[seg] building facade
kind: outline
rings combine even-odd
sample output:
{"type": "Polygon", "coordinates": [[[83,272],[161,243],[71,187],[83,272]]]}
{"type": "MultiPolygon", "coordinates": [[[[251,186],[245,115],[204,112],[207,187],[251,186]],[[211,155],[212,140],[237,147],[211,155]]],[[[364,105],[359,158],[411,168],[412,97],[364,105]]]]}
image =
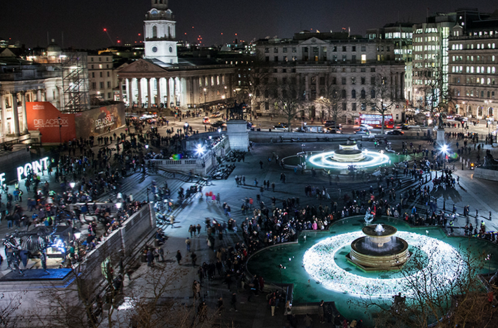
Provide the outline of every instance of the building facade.
{"type": "Polygon", "coordinates": [[[63,85],[61,68],[55,65],[47,64],[39,64],[13,57],[0,57],[0,90],[1,112],[0,135],[3,141],[7,137],[16,137],[28,133],[28,127],[26,109],[26,102],[43,101],[51,102],[56,107],[61,108],[64,106],[63,85]]]}
{"type": "Polygon", "coordinates": [[[90,96],[102,100],[121,100],[116,98],[115,95],[117,90],[118,84],[117,72],[114,68],[113,63],[113,55],[109,53],[104,53],[99,55],[90,53],[88,56],[88,65],[87,63],[89,78],[89,82],[90,96]]]}
{"type": "Polygon", "coordinates": [[[227,101],[233,97],[235,82],[235,69],[233,65],[220,64],[207,58],[192,58],[186,59],[178,58],[175,37],[175,21],[171,9],[169,9],[167,0],[152,0],[152,9],[148,12],[144,23],[145,29],[145,51],[144,58],[122,66],[118,70],[117,74],[120,97],[129,107],[150,108],[159,107],[183,109],[200,107],[227,101]]]}
{"type": "Polygon", "coordinates": [[[405,94],[405,99],[410,102],[412,98],[412,78],[413,74],[412,67],[412,37],[413,33],[412,31],[413,23],[405,22],[397,22],[393,23],[390,23],[381,28],[367,30],[367,38],[370,40],[382,39],[387,40],[392,40],[394,47],[394,60],[402,62],[405,64],[404,90],[405,94]]]}
{"type": "MultiPolygon", "coordinates": [[[[395,120],[399,121],[403,120],[404,95],[404,62],[395,61],[393,42],[389,40],[371,40],[363,38],[350,37],[345,33],[314,33],[302,32],[295,35],[293,39],[271,39],[257,41],[257,52],[260,61],[268,65],[269,76],[264,78],[273,86],[278,85],[297,84],[302,88],[302,92],[310,110],[308,114],[302,113],[315,118],[324,118],[328,116],[325,107],[319,104],[325,98],[335,99],[333,105],[338,107],[338,119],[343,122],[353,123],[360,113],[371,113],[375,111],[379,94],[375,92],[382,80],[390,89],[390,99],[385,99],[386,103],[396,103],[388,110],[395,120]]],[[[282,94],[283,90],[270,90],[263,88],[251,96],[251,103],[256,112],[262,115],[277,114],[278,110],[272,106],[275,97],[282,94]]]]}
{"type": "Polygon", "coordinates": [[[489,14],[481,13],[476,9],[458,9],[453,12],[445,13],[437,13],[436,15],[428,17],[425,23],[417,24],[413,25],[413,89],[411,102],[416,106],[420,108],[437,107],[441,101],[449,101],[451,97],[451,90],[449,90],[449,83],[450,61],[449,57],[450,43],[450,35],[452,30],[455,26],[459,26],[464,34],[474,23],[475,21],[488,18],[489,14]]]}
{"type": "Polygon", "coordinates": [[[454,26],[449,42],[450,75],[449,82],[453,97],[454,112],[469,117],[481,119],[494,119],[497,106],[498,86],[498,17],[491,17],[487,19],[473,22],[472,26],[464,30],[461,26],[454,26]]]}

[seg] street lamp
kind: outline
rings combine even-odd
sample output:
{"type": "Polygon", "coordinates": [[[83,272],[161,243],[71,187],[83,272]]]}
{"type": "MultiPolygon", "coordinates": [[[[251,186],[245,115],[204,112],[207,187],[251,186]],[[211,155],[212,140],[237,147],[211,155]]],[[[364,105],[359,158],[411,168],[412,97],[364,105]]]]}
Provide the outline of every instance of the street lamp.
{"type": "Polygon", "coordinates": [[[70,184],[71,189],[74,189],[75,185],[74,181],[73,183],[72,181],[70,184]]]}
{"type": "Polygon", "coordinates": [[[122,207],[122,203],[116,203],[116,207],[118,210],[122,207]]]}
{"type": "Polygon", "coordinates": [[[443,171],[445,168],[446,155],[448,151],[448,146],[445,144],[441,146],[441,152],[443,156],[443,171]]]}
{"type": "Polygon", "coordinates": [[[206,99],[207,89],[205,88],[203,89],[204,93],[204,103],[206,103],[206,99]]]}

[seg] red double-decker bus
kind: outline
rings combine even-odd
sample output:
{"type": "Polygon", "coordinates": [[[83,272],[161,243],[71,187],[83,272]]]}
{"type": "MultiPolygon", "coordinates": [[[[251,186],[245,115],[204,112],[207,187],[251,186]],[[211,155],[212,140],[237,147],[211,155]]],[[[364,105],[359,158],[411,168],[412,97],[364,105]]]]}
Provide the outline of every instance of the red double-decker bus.
{"type": "MultiPolygon", "coordinates": [[[[371,126],[375,128],[381,128],[382,126],[382,115],[378,114],[364,114],[360,113],[359,122],[359,124],[366,124],[371,126]]],[[[392,114],[385,114],[384,117],[384,127],[387,128],[392,128],[394,127],[394,123],[392,114]]]]}

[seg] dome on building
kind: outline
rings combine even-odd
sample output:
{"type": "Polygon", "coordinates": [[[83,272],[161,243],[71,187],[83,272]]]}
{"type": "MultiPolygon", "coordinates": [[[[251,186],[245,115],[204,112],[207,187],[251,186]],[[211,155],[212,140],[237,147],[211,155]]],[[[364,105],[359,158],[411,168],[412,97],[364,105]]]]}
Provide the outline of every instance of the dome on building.
{"type": "Polygon", "coordinates": [[[55,52],[60,53],[62,51],[61,47],[57,44],[56,44],[54,39],[52,39],[50,44],[48,46],[46,50],[48,52],[46,53],[51,52],[55,52]]]}

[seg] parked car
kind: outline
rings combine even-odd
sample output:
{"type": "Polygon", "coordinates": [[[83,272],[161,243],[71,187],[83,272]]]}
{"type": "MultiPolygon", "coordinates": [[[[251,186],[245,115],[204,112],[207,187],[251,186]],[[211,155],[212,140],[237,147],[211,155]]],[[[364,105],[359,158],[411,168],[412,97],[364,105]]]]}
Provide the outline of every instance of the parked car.
{"type": "Polygon", "coordinates": [[[289,130],[288,126],[289,125],[284,123],[280,123],[276,125],[272,128],[272,131],[279,132],[287,132],[289,130]]]}
{"type": "Polygon", "coordinates": [[[360,129],[358,130],[357,131],[356,129],[355,134],[370,135],[370,131],[367,129],[360,129]]]}
{"type": "Polygon", "coordinates": [[[227,126],[225,122],[221,120],[220,120],[216,121],[216,122],[212,124],[212,127],[218,128],[219,127],[225,127],[227,126]]]}
{"type": "Polygon", "coordinates": [[[324,133],[333,134],[340,134],[342,133],[341,130],[332,128],[325,128],[324,131],[324,133]]]}
{"type": "Polygon", "coordinates": [[[409,130],[410,128],[411,127],[406,124],[398,124],[400,125],[396,125],[395,129],[402,130],[409,130]]]}
{"type": "Polygon", "coordinates": [[[319,126],[303,126],[293,129],[294,132],[313,133],[323,133],[323,127],[319,126]]]}
{"type": "Polygon", "coordinates": [[[389,131],[388,131],[384,134],[391,135],[402,135],[405,133],[400,130],[391,130],[389,131]]]}
{"type": "Polygon", "coordinates": [[[336,125],[336,122],[332,120],[326,120],[328,121],[324,121],[323,123],[325,127],[332,127],[336,126],[339,129],[343,128],[342,127],[342,124],[338,124],[336,125]]]}
{"type": "Polygon", "coordinates": [[[210,117],[204,117],[203,120],[203,124],[210,124],[211,122],[209,118],[210,117]]]}
{"type": "Polygon", "coordinates": [[[373,129],[373,127],[367,124],[360,124],[360,128],[369,129],[367,130],[373,129]]]}

